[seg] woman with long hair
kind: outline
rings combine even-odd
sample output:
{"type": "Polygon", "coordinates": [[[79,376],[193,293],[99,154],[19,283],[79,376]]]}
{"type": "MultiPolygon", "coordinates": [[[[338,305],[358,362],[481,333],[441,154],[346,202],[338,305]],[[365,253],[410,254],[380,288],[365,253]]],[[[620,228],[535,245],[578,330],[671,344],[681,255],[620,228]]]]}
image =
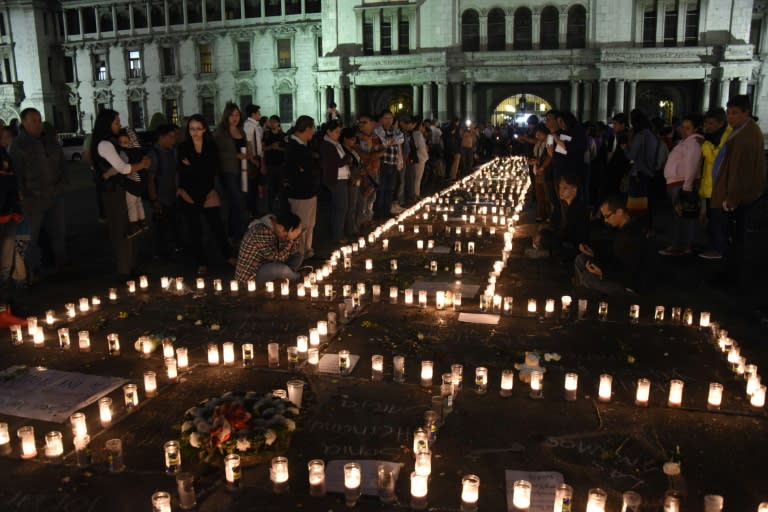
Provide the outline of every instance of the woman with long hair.
{"type": "Polygon", "coordinates": [[[331,120],[326,125],[320,155],[322,170],[323,182],[331,193],[331,232],[332,240],[337,241],[341,244],[345,243],[345,224],[348,207],[350,175],[350,170],[346,160],[346,153],[340,142],[341,124],[336,120],[331,120]]]}
{"type": "Polygon", "coordinates": [[[639,220],[646,230],[650,234],[653,228],[652,218],[653,214],[651,200],[649,192],[651,182],[657,172],[656,165],[661,142],[652,131],[652,124],[646,115],[639,109],[633,109],[630,114],[630,121],[632,128],[632,135],[628,146],[624,148],[625,154],[631,165],[629,170],[628,193],[627,207],[630,214],[639,220]]]}
{"type": "Polygon", "coordinates": [[[185,138],[178,148],[178,193],[180,206],[188,227],[188,244],[190,251],[198,266],[198,274],[206,274],[208,261],[203,241],[201,217],[205,218],[217,242],[222,255],[232,267],[237,262],[232,256],[232,252],[220,214],[220,199],[214,187],[215,179],[219,164],[219,152],[213,139],[208,130],[208,126],[203,116],[196,114],[190,117],[185,138]]]}
{"type": "Polygon", "coordinates": [[[110,240],[118,276],[121,280],[126,279],[136,271],[139,243],[133,238],[127,238],[129,223],[125,189],[121,186],[118,174],[127,175],[148,168],[151,161],[145,157],[140,162],[132,164],[124,162],[117,152],[116,138],[121,128],[121,122],[118,112],[106,108],[97,115],[92,133],[90,150],[98,179],[104,180],[102,195],[110,240]]]}
{"type": "Polygon", "coordinates": [[[220,177],[228,209],[228,224],[230,238],[236,242],[240,240],[246,230],[247,213],[245,200],[241,180],[241,161],[248,161],[247,141],[243,127],[242,116],[240,110],[236,104],[230,102],[226,104],[220,121],[214,133],[214,137],[218,152],[220,177]]]}

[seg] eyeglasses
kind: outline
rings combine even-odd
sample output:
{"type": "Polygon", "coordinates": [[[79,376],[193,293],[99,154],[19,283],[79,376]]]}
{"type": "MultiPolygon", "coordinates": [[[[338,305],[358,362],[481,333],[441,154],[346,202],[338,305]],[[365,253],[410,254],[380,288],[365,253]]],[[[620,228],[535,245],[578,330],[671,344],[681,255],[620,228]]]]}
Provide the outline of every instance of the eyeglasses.
{"type": "Polygon", "coordinates": [[[611,212],[606,213],[608,214],[603,213],[603,216],[604,220],[608,220],[609,218],[615,214],[615,211],[611,211],[611,212]]]}

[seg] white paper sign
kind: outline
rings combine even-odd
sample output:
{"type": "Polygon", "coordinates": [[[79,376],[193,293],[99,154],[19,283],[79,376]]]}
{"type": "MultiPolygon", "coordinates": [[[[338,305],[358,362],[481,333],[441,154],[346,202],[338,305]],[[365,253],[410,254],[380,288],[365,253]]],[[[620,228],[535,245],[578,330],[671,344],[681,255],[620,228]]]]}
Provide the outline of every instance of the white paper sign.
{"type": "Polygon", "coordinates": [[[361,485],[361,493],[365,495],[378,496],[378,465],[384,465],[392,472],[395,483],[395,487],[397,487],[397,481],[402,464],[391,462],[375,460],[333,460],[328,462],[326,469],[326,488],[327,492],[338,493],[345,493],[343,468],[345,464],[352,462],[357,462],[361,467],[362,478],[361,485]]]}
{"type": "Polygon", "coordinates": [[[513,501],[513,492],[514,482],[518,480],[528,480],[532,485],[531,505],[528,512],[550,512],[553,510],[556,487],[564,482],[563,475],[557,472],[533,472],[510,470],[506,470],[505,474],[507,494],[507,508],[508,512],[514,512],[513,501]]]}
{"type": "Polygon", "coordinates": [[[32,368],[21,366],[14,366],[0,372],[0,413],[15,416],[57,423],[65,421],[69,416],[125,383],[124,379],[56,370],[32,368]]]}
{"type": "MultiPolygon", "coordinates": [[[[320,358],[318,368],[320,373],[329,374],[340,375],[339,361],[338,354],[325,354],[320,358]]],[[[359,355],[350,354],[349,361],[350,359],[350,365],[349,374],[353,371],[360,358],[359,355]]]]}
{"type": "Polygon", "coordinates": [[[459,318],[458,317],[459,322],[472,323],[491,325],[497,325],[500,319],[499,315],[487,314],[464,313],[460,313],[459,318]]]}

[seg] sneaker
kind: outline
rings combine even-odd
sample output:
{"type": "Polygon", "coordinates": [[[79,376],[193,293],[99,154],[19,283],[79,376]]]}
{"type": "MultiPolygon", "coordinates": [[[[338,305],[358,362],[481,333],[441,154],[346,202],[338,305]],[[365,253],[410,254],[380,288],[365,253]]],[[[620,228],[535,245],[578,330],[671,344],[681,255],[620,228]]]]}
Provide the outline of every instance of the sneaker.
{"type": "Polygon", "coordinates": [[[393,204],[391,207],[390,212],[393,214],[398,214],[404,211],[406,209],[397,204],[393,204]]]}
{"type": "Polygon", "coordinates": [[[525,250],[525,254],[527,258],[534,259],[538,259],[549,258],[550,254],[549,250],[543,249],[537,249],[532,247],[525,250]]]}
{"type": "Polygon", "coordinates": [[[690,254],[691,250],[687,248],[681,248],[670,246],[660,250],[659,249],[658,254],[664,256],[684,256],[690,254]]]}
{"type": "Polygon", "coordinates": [[[707,250],[697,255],[701,258],[707,260],[711,260],[715,261],[723,259],[723,255],[719,252],[715,250],[707,250]]]}
{"type": "Polygon", "coordinates": [[[125,239],[131,239],[135,237],[140,234],[143,230],[138,222],[131,222],[126,232],[125,239]]]}

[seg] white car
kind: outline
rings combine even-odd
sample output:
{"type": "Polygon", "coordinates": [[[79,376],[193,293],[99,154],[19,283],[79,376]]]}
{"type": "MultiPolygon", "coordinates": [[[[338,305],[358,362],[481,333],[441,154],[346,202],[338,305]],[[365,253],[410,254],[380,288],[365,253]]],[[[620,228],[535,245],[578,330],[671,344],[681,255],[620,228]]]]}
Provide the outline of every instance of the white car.
{"type": "Polygon", "coordinates": [[[65,160],[78,161],[82,160],[84,137],[81,136],[65,137],[61,139],[61,143],[65,160]]]}

